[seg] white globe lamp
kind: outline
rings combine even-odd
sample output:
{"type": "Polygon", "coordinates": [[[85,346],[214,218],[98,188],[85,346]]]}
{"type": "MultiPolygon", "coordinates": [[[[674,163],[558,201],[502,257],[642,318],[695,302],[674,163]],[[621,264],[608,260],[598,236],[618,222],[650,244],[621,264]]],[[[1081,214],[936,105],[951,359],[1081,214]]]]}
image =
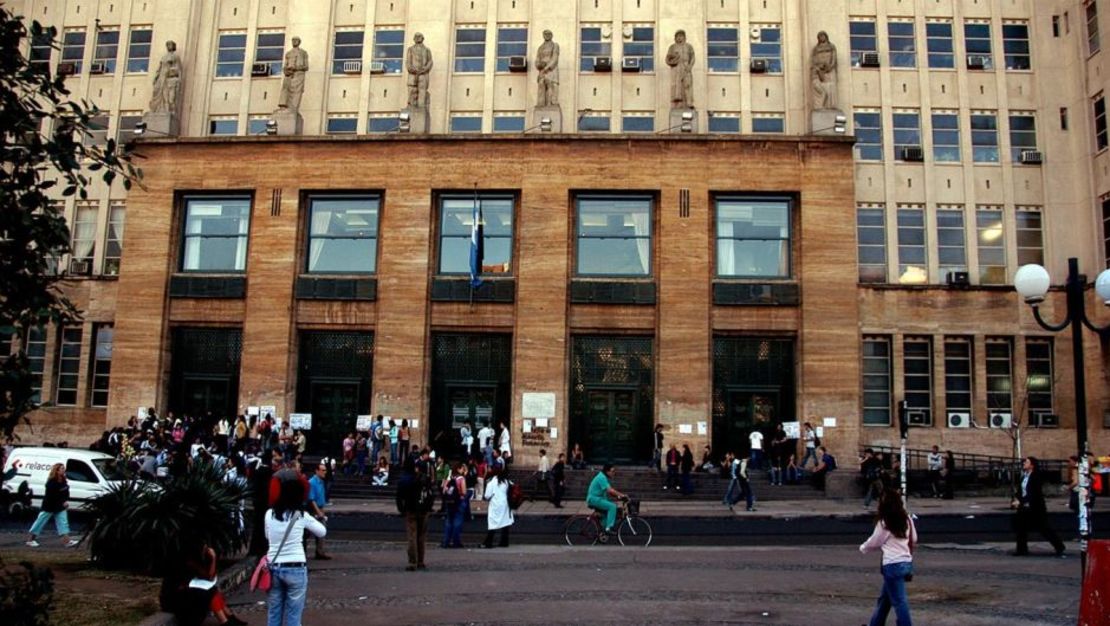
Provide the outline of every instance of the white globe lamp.
{"type": "Polygon", "coordinates": [[[1050,286],[1050,276],[1045,268],[1036,264],[1028,264],[1020,267],[1014,275],[1014,287],[1027,303],[1033,305],[1043,302],[1050,286]]]}

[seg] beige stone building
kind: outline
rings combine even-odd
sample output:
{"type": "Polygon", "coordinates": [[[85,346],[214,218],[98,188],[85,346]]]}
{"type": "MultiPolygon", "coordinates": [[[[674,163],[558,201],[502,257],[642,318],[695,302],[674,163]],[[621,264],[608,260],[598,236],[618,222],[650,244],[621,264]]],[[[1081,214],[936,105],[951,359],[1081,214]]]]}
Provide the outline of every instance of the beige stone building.
{"type": "MultiPolygon", "coordinates": [[[[146,406],[179,411],[273,405],[279,413],[312,412],[316,440],[328,445],[361,414],[417,418],[417,437],[430,441],[465,419],[509,421],[527,459],[540,444],[562,449],[580,440],[593,458],[636,462],[651,454],[650,427],[661,422],[670,441],[743,449],[750,429],[813,418],[842,455],[861,445],[895,443],[897,403],[905,399],[916,426],[912,446],[1009,455],[1006,419],[1038,426],[1023,435],[1026,451],[1057,459],[1074,451],[1075,410],[1070,341],[1040,328],[1009,285],[1018,266],[1039,262],[1062,285],[1071,256],[1091,279],[1110,263],[1110,161],[1100,32],[1110,33],[1110,6],[1098,0],[28,0],[8,3],[17,12],[59,29],[60,51],[28,41],[30,58],[69,76],[67,87],[102,108],[103,136],[131,140],[150,99],[153,73],[168,41],[176,41],[184,72],[179,140],[146,134],[148,190],[95,189],[89,201],[65,205],[75,238],[68,290],[87,313],[83,327],[34,331],[23,341],[42,372],[43,409],[29,438],[84,440],[146,406]],[[373,263],[338,269],[360,297],[311,295],[314,201],[354,197],[373,217],[373,263]],[[510,290],[480,302],[457,288],[460,266],[445,216],[470,195],[511,215],[503,268],[485,272],[510,290]],[[194,203],[204,200],[226,215],[241,202],[243,248],[215,299],[185,251],[194,203]],[[282,85],[282,59],[295,36],[308,54],[301,138],[267,135],[282,85]],[[821,31],[837,48],[833,99],[856,143],[850,150],[830,126],[815,128],[811,52],[821,31]],[[588,270],[589,222],[609,215],[631,229],[642,271],[588,270]],[[400,117],[409,100],[403,53],[419,32],[431,53],[428,135],[406,133],[400,117]],[[534,58],[546,29],[559,46],[560,132],[548,132],[533,113],[540,92],[534,58]],[[664,58],[679,29],[693,46],[693,119],[674,124],[671,71],[664,58]],[[235,354],[216,366],[181,356],[205,337],[235,354]],[[644,200],[651,233],[618,201],[590,218],[595,197],[644,200]],[[365,356],[354,372],[322,371],[339,354],[365,356]],[[492,371],[469,379],[459,373],[480,363],[492,371]]],[[[1088,424],[1096,451],[1110,451],[1110,339],[1086,333],[1088,424]]],[[[1049,320],[1063,318],[1063,295],[1054,291],[1043,308],[1049,320]]],[[[1091,294],[1088,313],[1105,324],[1110,316],[1091,294]]]]}

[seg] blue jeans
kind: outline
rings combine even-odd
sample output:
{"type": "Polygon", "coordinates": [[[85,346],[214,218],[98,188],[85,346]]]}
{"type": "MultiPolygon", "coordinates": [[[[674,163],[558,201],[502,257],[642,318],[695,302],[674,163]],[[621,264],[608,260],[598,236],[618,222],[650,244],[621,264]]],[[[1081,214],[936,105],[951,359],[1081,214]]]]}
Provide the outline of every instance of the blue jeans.
{"type": "Polygon", "coordinates": [[[722,503],[731,506],[740,498],[738,479],[736,478],[731,478],[725,494],[722,503]],[[733,495],[734,491],[738,492],[734,500],[733,495]]]}
{"type": "Polygon", "coordinates": [[[29,534],[37,537],[41,532],[47,523],[53,518],[59,536],[64,537],[70,535],[70,530],[68,522],[68,514],[66,509],[55,513],[41,511],[29,531],[29,534]]]}
{"type": "Polygon", "coordinates": [[[762,469],[763,450],[759,449],[753,449],[750,453],[750,461],[752,469],[762,469]]]}
{"type": "Polygon", "coordinates": [[[805,469],[807,465],[809,459],[812,458],[815,466],[819,465],[819,461],[816,455],[816,448],[808,448],[807,446],[806,451],[801,463],[797,466],[801,469],[805,469]]]}
{"type": "Polygon", "coordinates": [[[267,626],[300,626],[307,593],[307,570],[305,566],[291,567],[276,564],[271,566],[272,580],[272,585],[267,597],[268,609],[267,626]]]}
{"type": "Polygon", "coordinates": [[[870,621],[870,626],[884,626],[891,607],[895,612],[897,626],[912,626],[908,601],[905,586],[905,576],[913,572],[912,562],[886,564],[881,567],[883,579],[883,586],[870,621]]]}
{"type": "Polygon", "coordinates": [[[444,533],[441,545],[444,547],[462,547],[461,534],[467,510],[464,503],[461,502],[455,505],[446,506],[444,522],[444,533]]]}
{"type": "Polygon", "coordinates": [[[370,461],[372,465],[376,466],[381,450],[381,442],[375,439],[371,440],[371,444],[370,461]]]}

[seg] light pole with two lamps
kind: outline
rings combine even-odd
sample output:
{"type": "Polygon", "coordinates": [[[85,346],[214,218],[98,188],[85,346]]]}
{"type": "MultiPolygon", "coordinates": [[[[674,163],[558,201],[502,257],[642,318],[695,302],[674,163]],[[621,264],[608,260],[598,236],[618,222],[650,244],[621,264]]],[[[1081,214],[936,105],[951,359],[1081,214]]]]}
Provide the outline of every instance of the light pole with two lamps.
{"type": "MultiPolygon", "coordinates": [[[[1014,287],[1032,309],[1037,323],[1046,330],[1059,332],[1071,325],[1077,445],[1079,462],[1079,478],[1078,519],[1082,576],[1086,574],[1087,545],[1091,532],[1089,509],[1090,469],[1088,461],[1088,445],[1083,338],[1083,326],[1101,335],[1110,335],[1110,327],[1099,328],[1088,318],[1085,308],[1086,277],[1079,273],[1077,258],[1068,259],[1068,274],[1066,286],[1066,316],[1063,322],[1056,324],[1049,323],[1041,316],[1039,305],[1044,301],[1050,286],[1050,276],[1045,268],[1036,264],[1030,264],[1020,267],[1014,277],[1014,287]]],[[[1095,284],[1097,296],[1110,307],[1110,268],[1100,273],[1095,284]]]]}

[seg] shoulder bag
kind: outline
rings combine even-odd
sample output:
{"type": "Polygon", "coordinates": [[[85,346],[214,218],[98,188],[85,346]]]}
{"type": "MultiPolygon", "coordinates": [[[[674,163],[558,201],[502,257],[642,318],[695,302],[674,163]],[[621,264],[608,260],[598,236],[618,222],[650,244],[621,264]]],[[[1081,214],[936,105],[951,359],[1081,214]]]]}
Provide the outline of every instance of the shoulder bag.
{"type": "MultiPolygon", "coordinates": [[[[272,579],[268,555],[263,555],[260,559],[250,579],[250,590],[255,591],[268,592],[272,584],[272,579]]],[[[296,517],[291,515],[282,539],[274,556],[280,555],[293,526],[296,521],[296,517]]]]}

